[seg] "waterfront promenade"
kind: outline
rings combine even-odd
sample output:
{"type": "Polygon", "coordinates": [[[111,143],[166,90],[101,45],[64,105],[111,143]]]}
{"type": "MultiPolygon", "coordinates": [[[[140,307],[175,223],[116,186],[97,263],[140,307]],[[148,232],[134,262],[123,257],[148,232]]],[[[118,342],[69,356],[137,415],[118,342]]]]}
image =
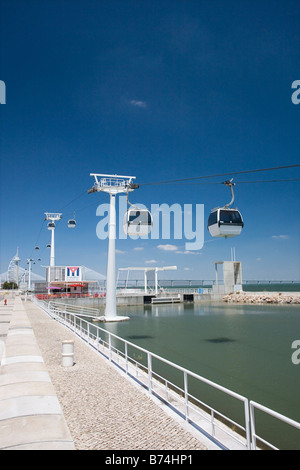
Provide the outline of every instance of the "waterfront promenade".
{"type": "Polygon", "coordinates": [[[30,301],[24,302],[18,297],[8,297],[7,305],[1,300],[0,313],[1,339],[0,359],[1,363],[0,376],[0,449],[40,449],[115,450],[197,450],[214,449],[213,444],[172,414],[161,404],[131,382],[105,359],[67,329],[48,317],[37,305],[30,301]],[[74,339],[74,366],[64,368],[61,363],[62,341],[74,339]]]}

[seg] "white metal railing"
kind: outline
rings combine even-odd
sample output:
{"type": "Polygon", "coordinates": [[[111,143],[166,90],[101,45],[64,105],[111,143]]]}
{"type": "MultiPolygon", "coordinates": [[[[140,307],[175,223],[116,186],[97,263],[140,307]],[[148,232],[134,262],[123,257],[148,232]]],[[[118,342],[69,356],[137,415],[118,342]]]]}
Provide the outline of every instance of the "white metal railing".
{"type": "Polygon", "coordinates": [[[208,288],[178,288],[174,287],[172,288],[163,288],[163,292],[174,292],[184,294],[197,294],[199,293],[199,289],[201,289],[201,293],[205,294],[206,293],[210,293],[212,289],[208,288]]]}
{"type": "MultiPolygon", "coordinates": [[[[209,288],[192,288],[186,287],[181,288],[173,287],[160,287],[158,291],[159,294],[169,293],[174,294],[198,294],[200,289],[201,289],[201,293],[205,294],[209,293],[213,290],[209,288]]],[[[117,296],[128,295],[155,295],[155,288],[148,288],[146,293],[143,287],[118,287],[117,292],[117,296]]]]}
{"type": "Polygon", "coordinates": [[[159,399],[166,403],[188,422],[206,433],[227,448],[229,439],[233,446],[239,448],[250,449],[249,405],[248,399],[163,358],[112,333],[86,320],[83,316],[91,316],[89,312],[84,313],[84,309],[76,314],[70,309],[71,305],[34,300],[39,305],[53,318],[69,328],[76,334],[118,366],[127,374],[159,399]],[[189,377],[191,377],[234,398],[243,404],[244,425],[240,424],[211,407],[189,393],[189,377]],[[182,374],[184,387],[181,387],[162,376],[153,368],[153,359],[178,371],[182,374]],[[114,342],[118,342],[123,346],[122,350],[114,345],[114,342]],[[146,359],[144,365],[141,359],[141,355],[146,359]],[[133,354],[129,355],[129,349],[133,349],[133,354]],[[238,433],[230,428],[239,429],[238,433]]]}
{"type": "Polygon", "coordinates": [[[247,398],[211,381],[120,337],[81,317],[88,317],[95,316],[95,309],[51,302],[40,301],[34,298],[35,302],[53,318],[71,330],[114,364],[154,395],[173,409],[190,424],[200,431],[211,436],[215,441],[225,448],[232,449],[241,449],[256,450],[256,439],[273,449],[277,449],[272,444],[264,440],[255,433],[255,409],[258,409],[300,430],[300,424],[276,412],[253,401],[249,402],[247,398]],[[189,392],[189,378],[192,378],[213,388],[235,399],[243,405],[243,424],[238,423],[234,420],[218,411],[189,392]],[[182,374],[183,382],[183,388],[162,376],[153,368],[153,360],[168,366],[182,374]],[[122,346],[122,350],[115,345],[119,342],[122,346]],[[134,350],[130,355],[129,349],[134,350]]]}
{"type": "Polygon", "coordinates": [[[111,178],[101,178],[100,182],[100,186],[103,187],[105,187],[110,186],[108,187],[115,186],[123,187],[125,188],[127,184],[127,181],[123,179],[113,178],[113,177],[111,178]]]}
{"type": "Polygon", "coordinates": [[[274,450],[278,450],[278,448],[273,445],[256,434],[255,419],[255,409],[259,410],[299,430],[300,430],[300,423],[297,422],[269,408],[257,403],[253,401],[250,401],[250,411],[251,433],[251,437],[253,450],[256,450],[256,440],[258,439],[264,444],[274,450]]]}
{"type": "Polygon", "coordinates": [[[63,311],[67,311],[76,315],[78,315],[91,318],[92,317],[99,317],[99,309],[97,308],[81,306],[82,305],[77,305],[65,303],[57,302],[49,301],[51,302],[44,302],[47,304],[51,305],[51,308],[57,310],[58,312],[62,310],[63,311]]]}

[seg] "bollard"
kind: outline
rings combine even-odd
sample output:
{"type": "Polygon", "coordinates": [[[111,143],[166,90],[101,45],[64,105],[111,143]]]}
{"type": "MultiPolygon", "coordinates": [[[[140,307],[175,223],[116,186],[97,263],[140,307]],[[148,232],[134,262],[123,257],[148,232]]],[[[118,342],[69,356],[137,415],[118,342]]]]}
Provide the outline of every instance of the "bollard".
{"type": "Polygon", "coordinates": [[[65,367],[69,367],[73,366],[74,362],[74,341],[72,340],[65,340],[63,341],[62,342],[62,366],[65,367]]]}

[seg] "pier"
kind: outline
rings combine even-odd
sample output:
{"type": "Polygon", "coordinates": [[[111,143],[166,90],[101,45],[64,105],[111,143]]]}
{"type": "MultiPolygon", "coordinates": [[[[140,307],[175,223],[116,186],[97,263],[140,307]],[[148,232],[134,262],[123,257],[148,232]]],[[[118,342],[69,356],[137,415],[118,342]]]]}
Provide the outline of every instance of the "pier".
{"type": "Polygon", "coordinates": [[[6,345],[1,351],[0,398],[0,449],[18,449],[111,450],[145,450],[149,449],[164,450],[202,450],[216,446],[203,436],[202,440],[190,427],[170,413],[159,403],[131,383],[111,365],[91,348],[67,329],[51,319],[32,301],[22,302],[19,296],[14,297],[10,296],[6,306],[1,303],[0,313],[2,344],[6,345]],[[61,344],[62,340],[74,340],[75,348],[75,363],[73,367],[65,368],[61,366],[61,344]]]}

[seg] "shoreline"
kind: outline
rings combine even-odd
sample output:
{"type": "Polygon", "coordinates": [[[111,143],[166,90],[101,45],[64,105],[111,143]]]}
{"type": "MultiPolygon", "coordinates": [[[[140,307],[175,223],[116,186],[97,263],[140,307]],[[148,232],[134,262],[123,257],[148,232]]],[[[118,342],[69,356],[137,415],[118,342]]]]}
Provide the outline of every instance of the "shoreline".
{"type": "Polygon", "coordinates": [[[274,292],[248,292],[242,291],[237,293],[225,295],[222,300],[227,303],[235,303],[258,304],[285,304],[283,305],[292,304],[300,304],[300,293],[274,292]]]}

